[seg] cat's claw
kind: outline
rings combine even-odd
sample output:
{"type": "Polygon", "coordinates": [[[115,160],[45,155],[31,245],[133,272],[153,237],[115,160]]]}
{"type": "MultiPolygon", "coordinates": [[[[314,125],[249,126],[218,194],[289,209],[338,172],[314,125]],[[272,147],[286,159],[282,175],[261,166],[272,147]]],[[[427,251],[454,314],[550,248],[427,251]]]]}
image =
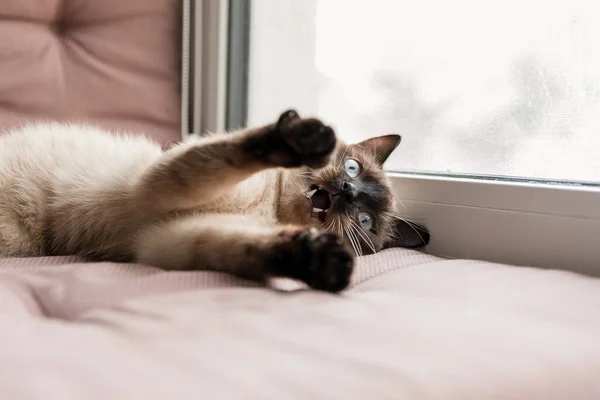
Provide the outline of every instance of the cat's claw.
{"type": "Polygon", "coordinates": [[[281,114],[277,123],[277,127],[280,128],[289,125],[292,121],[300,118],[298,114],[295,110],[291,109],[285,111],[281,114]]]}

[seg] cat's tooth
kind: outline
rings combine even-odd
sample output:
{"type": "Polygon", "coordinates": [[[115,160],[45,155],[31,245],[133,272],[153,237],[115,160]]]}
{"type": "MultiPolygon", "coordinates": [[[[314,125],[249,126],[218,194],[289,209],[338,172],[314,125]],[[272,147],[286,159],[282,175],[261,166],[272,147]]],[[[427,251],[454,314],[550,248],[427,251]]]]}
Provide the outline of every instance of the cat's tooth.
{"type": "Polygon", "coordinates": [[[313,207],[313,212],[317,212],[318,213],[323,211],[323,210],[319,208],[313,207]]]}
{"type": "Polygon", "coordinates": [[[311,198],[317,190],[318,189],[315,189],[307,193],[307,196],[311,198]]]}

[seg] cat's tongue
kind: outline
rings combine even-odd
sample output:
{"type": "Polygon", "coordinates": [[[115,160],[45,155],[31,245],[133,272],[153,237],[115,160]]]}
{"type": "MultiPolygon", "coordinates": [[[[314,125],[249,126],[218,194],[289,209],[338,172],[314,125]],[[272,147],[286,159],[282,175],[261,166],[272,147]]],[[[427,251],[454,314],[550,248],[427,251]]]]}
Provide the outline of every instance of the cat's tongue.
{"type": "Polygon", "coordinates": [[[328,191],[323,189],[319,189],[312,195],[311,200],[312,204],[314,208],[318,208],[324,210],[330,209],[329,208],[331,204],[330,196],[328,191]]]}

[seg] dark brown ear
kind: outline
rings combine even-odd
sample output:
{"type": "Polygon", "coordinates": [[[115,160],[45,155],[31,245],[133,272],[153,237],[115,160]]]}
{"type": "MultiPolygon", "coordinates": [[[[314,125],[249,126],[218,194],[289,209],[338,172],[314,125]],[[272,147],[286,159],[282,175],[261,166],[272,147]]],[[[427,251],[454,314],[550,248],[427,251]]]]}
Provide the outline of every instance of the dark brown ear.
{"type": "Polygon", "coordinates": [[[382,136],[373,138],[371,138],[357,144],[355,145],[371,151],[375,154],[380,165],[384,163],[396,147],[400,144],[401,140],[401,136],[396,134],[382,136]]]}
{"type": "Polygon", "coordinates": [[[430,235],[427,229],[423,226],[414,222],[410,222],[400,219],[395,219],[394,224],[394,235],[391,241],[384,244],[384,248],[401,247],[411,248],[424,246],[428,244],[430,239],[430,235]]]}

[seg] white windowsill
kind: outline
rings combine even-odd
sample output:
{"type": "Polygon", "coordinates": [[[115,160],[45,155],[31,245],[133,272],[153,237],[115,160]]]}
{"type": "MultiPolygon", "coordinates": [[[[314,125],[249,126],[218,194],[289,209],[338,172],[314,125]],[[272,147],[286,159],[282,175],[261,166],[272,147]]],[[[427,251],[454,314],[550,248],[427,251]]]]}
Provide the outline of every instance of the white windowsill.
{"type": "Polygon", "coordinates": [[[431,232],[432,239],[424,251],[442,257],[476,259],[519,265],[562,269],[600,276],[600,188],[583,186],[566,186],[532,183],[521,183],[399,173],[390,173],[394,188],[402,204],[399,208],[401,214],[425,224],[431,232]]]}

